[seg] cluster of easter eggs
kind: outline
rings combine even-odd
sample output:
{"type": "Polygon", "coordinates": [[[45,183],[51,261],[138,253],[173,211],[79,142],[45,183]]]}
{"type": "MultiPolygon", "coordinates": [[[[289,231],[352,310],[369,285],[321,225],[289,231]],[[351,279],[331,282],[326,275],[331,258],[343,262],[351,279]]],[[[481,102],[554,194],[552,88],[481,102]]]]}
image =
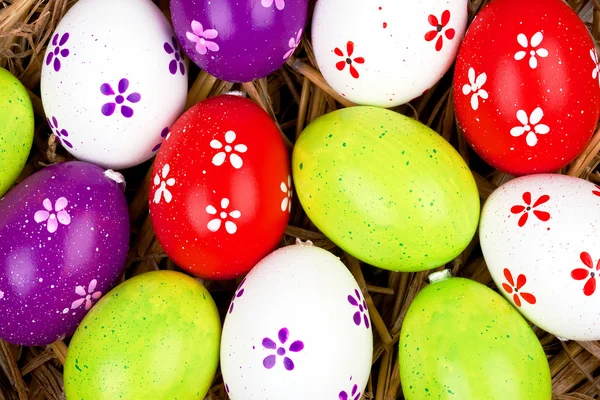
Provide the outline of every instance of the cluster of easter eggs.
{"type": "Polygon", "coordinates": [[[15,77],[0,68],[0,197],[0,288],[0,338],[19,345],[45,345],[72,335],[64,372],[67,399],[205,398],[220,362],[226,394],[233,399],[360,399],[367,385],[373,357],[373,337],[367,295],[338,257],[307,242],[276,249],[291,217],[294,185],[300,203],[313,224],[346,253],[369,265],[391,271],[414,272],[441,267],[463,253],[477,232],[489,271],[503,297],[479,283],[438,271],[412,302],[404,319],[399,342],[400,375],[405,398],[550,400],[550,372],[542,347],[525,319],[563,339],[600,340],[599,253],[595,249],[600,223],[600,187],[578,178],[552,174],[572,161],[587,145],[600,115],[600,65],[592,39],[577,15],[562,0],[493,0],[479,12],[467,31],[468,0],[405,2],[319,0],[315,6],[311,31],[315,60],[329,86],[356,106],[333,111],[309,123],[296,142],[291,157],[277,125],[263,109],[237,92],[206,99],[185,111],[190,60],[219,79],[240,83],[262,78],[283,66],[300,45],[308,16],[308,0],[243,0],[237,3],[206,0],[170,0],[173,27],[151,0],[79,0],[58,24],[43,60],[41,91],[46,119],[56,141],[80,161],[61,163],[39,170],[9,191],[23,169],[33,142],[34,115],[27,91],[15,77]],[[490,195],[482,210],[474,175],[459,153],[444,139],[422,123],[387,109],[421,96],[445,75],[456,59],[452,92],[458,123],[472,149],[491,166],[517,176],[490,195]],[[153,157],[148,203],[152,226],[164,251],[185,273],[155,270],[117,284],[125,269],[129,246],[129,220],[123,175],[114,171],[141,164],[153,157]],[[240,279],[223,322],[209,291],[193,277],[210,280],[240,279]]]}

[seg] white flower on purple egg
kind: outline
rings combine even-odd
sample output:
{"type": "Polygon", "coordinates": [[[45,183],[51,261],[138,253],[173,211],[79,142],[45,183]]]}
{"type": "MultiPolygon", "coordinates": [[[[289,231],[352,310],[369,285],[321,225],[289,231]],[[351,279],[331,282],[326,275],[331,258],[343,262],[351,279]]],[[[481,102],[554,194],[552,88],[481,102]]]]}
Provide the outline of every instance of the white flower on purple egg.
{"type": "Polygon", "coordinates": [[[47,222],[47,228],[48,232],[53,233],[57,230],[59,223],[63,225],[69,225],[71,221],[71,217],[65,208],[67,207],[68,203],[67,199],[64,197],[60,197],[55,203],[53,210],[52,203],[47,197],[43,202],[44,210],[37,211],[34,215],[34,220],[38,223],[47,222]]]}
{"type": "Polygon", "coordinates": [[[212,41],[206,39],[214,39],[218,36],[218,32],[214,29],[210,29],[204,30],[202,24],[194,19],[191,24],[192,32],[186,32],[187,39],[196,44],[195,49],[199,54],[204,55],[209,51],[216,52],[220,50],[218,44],[212,41]]]}
{"type": "Polygon", "coordinates": [[[96,291],[97,281],[98,280],[94,279],[89,283],[86,293],[86,288],[82,286],[77,286],[75,291],[81,298],[73,302],[70,309],[76,309],[85,304],[85,311],[90,310],[92,306],[94,301],[98,300],[102,295],[102,291],[96,291]]]}
{"type": "Polygon", "coordinates": [[[300,29],[297,34],[296,38],[293,37],[289,39],[288,45],[290,49],[287,51],[283,57],[283,59],[288,59],[294,52],[299,45],[300,44],[303,30],[301,29],[300,29]]]}
{"type": "Polygon", "coordinates": [[[70,53],[69,49],[60,47],[65,45],[69,38],[69,33],[67,32],[61,36],[59,41],[59,33],[56,33],[52,41],[52,45],[55,48],[51,51],[49,51],[46,60],[46,65],[50,65],[50,63],[54,60],[53,66],[55,71],[57,72],[61,69],[61,64],[60,57],[64,58],[68,57],[70,53]]]}
{"type": "Polygon", "coordinates": [[[292,187],[291,176],[288,175],[287,185],[285,182],[281,182],[280,186],[280,190],[284,193],[285,196],[281,203],[281,210],[291,212],[292,202],[292,195],[293,197],[292,187]]]}
{"type": "Polygon", "coordinates": [[[347,297],[348,302],[353,306],[359,309],[354,313],[353,318],[354,323],[359,327],[364,320],[365,327],[368,328],[370,327],[369,318],[367,314],[367,305],[364,299],[361,298],[359,291],[355,288],[354,293],[356,297],[349,295],[347,297]]]}
{"type": "Polygon", "coordinates": [[[221,210],[219,213],[214,206],[210,205],[206,206],[206,211],[209,215],[213,215],[216,217],[209,221],[206,228],[212,232],[217,232],[220,228],[223,222],[225,222],[225,229],[229,234],[233,234],[237,232],[237,225],[230,219],[237,219],[241,217],[241,212],[238,210],[234,210],[229,213],[226,211],[230,204],[230,200],[226,198],[222,198],[220,204],[221,210]]]}
{"type": "Polygon", "coordinates": [[[227,160],[227,154],[229,154],[229,159],[233,167],[237,169],[241,168],[243,165],[243,161],[241,157],[238,153],[245,153],[248,149],[246,145],[240,144],[233,145],[236,139],[236,133],[230,130],[225,133],[225,145],[218,140],[214,139],[210,142],[210,147],[218,150],[222,149],[225,151],[220,151],[215,154],[211,162],[216,166],[221,166],[227,160]]]}
{"type": "Polygon", "coordinates": [[[284,327],[278,331],[278,338],[280,345],[271,339],[267,337],[262,340],[262,344],[265,349],[276,350],[276,354],[269,355],[263,359],[263,366],[267,369],[271,369],[275,366],[278,356],[283,358],[283,364],[285,369],[289,371],[293,370],[295,366],[291,358],[286,355],[288,351],[297,353],[304,349],[304,343],[299,340],[294,341],[286,351],[285,345],[289,338],[289,330],[284,327]]]}
{"type": "MultiPolygon", "coordinates": [[[[275,0],[275,4],[277,9],[279,10],[283,10],[285,6],[285,1],[283,0],[275,0]]],[[[266,8],[269,8],[273,4],[273,0],[261,0],[261,5],[266,8]]]]}
{"type": "Polygon", "coordinates": [[[4,292],[0,291],[0,299],[1,301],[4,297],[4,292]]]}
{"type": "Polygon", "coordinates": [[[170,203],[172,199],[172,195],[168,188],[174,186],[176,182],[175,178],[167,178],[170,171],[170,164],[165,164],[162,169],[160,177],[158,173],[156,173],[153,182],[156,186],[160,185],[155,192],[153,202],[158,204],[164,196],[164,198],[166,203],[170,203]]]}
{"type": "Polygon", "coordinates": [[[167,42],[164,43],[163,47],[167,54],[173,55],[173,59],[169,62],[169,70],[172,75],[176,74],[178,69],[183,76],[185,73],[185,69],[183,49],[181,49],[176,39],[173,35],[171,44],[167,42]]]}
{"type": "Polygon", "coordinates": [[[117,105],[121,105],[121,113],[124,117],[129,118],[133,117],[134,112],[132,108],[124,104],[126,100],[130,103],[138,103],[141,99],[141,95],[136,92],[130,94],[125,98],[126,93],[129,87],[129,79],[124,78],[119,81],[118,86],[119,93],[117,96],[110,84],[106,83],[102,84],[100,90],[103,95],[108,96],[115,96],[113,101],[104,104],[101,110],[103,115],[110,116],[115,112],[117,105]]]}

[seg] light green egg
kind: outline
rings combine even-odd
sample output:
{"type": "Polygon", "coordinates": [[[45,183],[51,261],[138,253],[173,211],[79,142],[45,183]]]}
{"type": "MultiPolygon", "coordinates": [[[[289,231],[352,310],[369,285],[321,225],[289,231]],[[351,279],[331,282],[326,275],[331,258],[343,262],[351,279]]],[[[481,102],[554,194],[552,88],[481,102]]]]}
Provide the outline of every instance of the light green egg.
{"type": "Polygon", "coordinates": [[[550,369],[542,347],[536,336],[523,317],[499,294],[479,283],[466,278],[443,278],[428,285],[417,295],[407,311],[400,334],[399,353],[400,374],[405,400],[550,400],[552,396],[550,369]]]}
{"type": "Polygon", "coordinates": [[[374,266],[395,271],[417,271],[435,268],[452,260],[464,250],[476,232],[480,209],[478,191],[473,177],[467,165],[455,149],[434,131],[417,121],[395,112],[377,107],[358,106],[338,110],[323,116],[314,121],[303,131],[294,148],[293,157],[293,175],[299,200],[312,222],[334,243],[353,256],[374,266]]]}
{"type": "Polygon", "coordinates": [[[0,68],[0,197],[4,195],[10,188],[18,177],[26,162],[32,146],[34,131],[34,115],[31,101],[25,88],[18,79],[5,69],[0,68]]]}
{"type": "Polygon", "coordinates": [[[75,333],[70,343],[64,370],[65,391],[67,400],[131,400],[136,399],[171,400],[204,399],[214,378],[218,363],[221,328],[219,315],[215,304],[208,291],[196,280],[181,273],[170,271],[156,271],[140,275],[126,281],[109,292],[86,316],[75,333]]]}

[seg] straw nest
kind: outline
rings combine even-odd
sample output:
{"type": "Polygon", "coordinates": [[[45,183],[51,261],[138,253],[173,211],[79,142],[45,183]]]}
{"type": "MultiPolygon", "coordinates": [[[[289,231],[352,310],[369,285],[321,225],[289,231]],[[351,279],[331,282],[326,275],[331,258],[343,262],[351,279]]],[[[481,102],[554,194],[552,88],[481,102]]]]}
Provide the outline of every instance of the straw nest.
{"type": "MultiPolygon", "coordinates": [[[[293,206],[290,224],[280,245],[292,244],[296,238],[307,240],[340,256],[357,280],[366,298],[374,328],[374,353],[371,376],[363,399],[390,400],[402,398],[397,352],[397,345],[403,318],[413,298],[427,282],[428,271],[413,273],[390,272],[364,265],[338,248],[314,227],[296,200],[293,206]]],[[[235,84],[221,81],[194,67],[191,72],[187,108],[206,98],[232,90],[241,90],[262,107],[277,121],[290,150],[304,127],[319,116],[341,107],[353,105],[328,87],[317,68],[310,42],[305,36],[297,53],[282,69],[265,78],[251,83],[235,84]]],[[[59,20],[77,0],[0,0],[0,66],[10,70],[28,88],[36,115],[35,139],[29,160],[19,181],[47,165],[73,158],[56,143],[46,122],[40,96],[40,74],[45,48],[59,20]]],[[[17,347],[0,340],[0,399],[64,399],[62,368],[68,348],[68,340],[58,342],[46,347],[17,347]]],[[[534,327],[551,365],[554,400],[591,400],[600,397],[600,342],[561,342],[548,333],[534,327]]],[[[456,148],[473,170],[482,201],[498,186],[511,177],[484,165],[469,148],[456,124],[451,92],[452,69],[434,88],[409,104],[398,107],[394,110],[417,119],[434,129],[456,148]]],[[[148,214],[147,201],[151,161],[125,172],[132,227],[132,241],[124,280],[147,271],[161,269],[178,270],[177,266],[168,259],[154,235],[148,214]]],[[[475,237],[466,250],[448,265],[454,275],[472,279],[494,288],[475,237]]],[[[600,134],[598,129],[587,147],[577,159],[561,172],[600,184],[599,162],[600,134]]],[[[597,41],[600,36],[600,0],[568,0],[571,6],[585,22],[597,41]]],[[[237,285],[235,281],[214,282],[206,281],[207,285],[223,315],[237,285]]],[[[207,399],[227,399],[221,376],[218,372],[207,399]]],[[[469,10],[471,19],[487,1],[470,0],[469,10]]],[[[154,0],[168,17],[168,0],[154,0]]]]}

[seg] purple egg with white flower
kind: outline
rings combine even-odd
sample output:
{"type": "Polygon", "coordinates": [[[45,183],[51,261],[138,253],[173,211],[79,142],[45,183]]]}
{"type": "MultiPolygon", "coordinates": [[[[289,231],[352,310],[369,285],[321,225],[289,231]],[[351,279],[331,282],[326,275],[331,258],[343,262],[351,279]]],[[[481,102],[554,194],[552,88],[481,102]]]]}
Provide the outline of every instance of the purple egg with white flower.
{"type": "Polygon", "coordinates": [[[281,67],[294,52],[300,43],[308,12],[308,0],[243,0],[236,2],[222,2],[211,0],[171,0],[170,5],[171,15],[176,34],[183,48],[192,61],[205,71],[222,80],[234,82],[246,82],[265,77],[281,67]]]}
{"type": "Polygon", "coordinates": [[[117,283],[123,272],[129,244],[129,220],[127,202],[122,191],[124,180],[121,174],[85,162],[75,161],[49,166],[28,177],[0,200],[0,322],[0,338],[14,344],[30,346],[46,345],[72,334],[88,311],[117,283]]]}
{"type": "Polygon", "coordinates": [[[236,291],[226,315],[221,341],[221,368],[228,395],[233,400],[248,400],[252,399],[271,400],[337,399],[352,400],[360,399],[368,381],[373,355],[373,338],[367,303],[355,279],[338,257],[307,242],[281,248],[261,260],[248,274],[236,291]]]}
{"type": "Polygon", "coordinates": [[[49,42],[43,61],[41,80],[42,101],[50,132],[65,149],[78,159],[96,164],[106,168],[119,169],[132,167],[146,161],[156,154],[170,127],[184,110],[188,85],[188,64],[183,51],[168,20],[151,0],[79,0],[67,13],[59,23],[49,42]]]}

